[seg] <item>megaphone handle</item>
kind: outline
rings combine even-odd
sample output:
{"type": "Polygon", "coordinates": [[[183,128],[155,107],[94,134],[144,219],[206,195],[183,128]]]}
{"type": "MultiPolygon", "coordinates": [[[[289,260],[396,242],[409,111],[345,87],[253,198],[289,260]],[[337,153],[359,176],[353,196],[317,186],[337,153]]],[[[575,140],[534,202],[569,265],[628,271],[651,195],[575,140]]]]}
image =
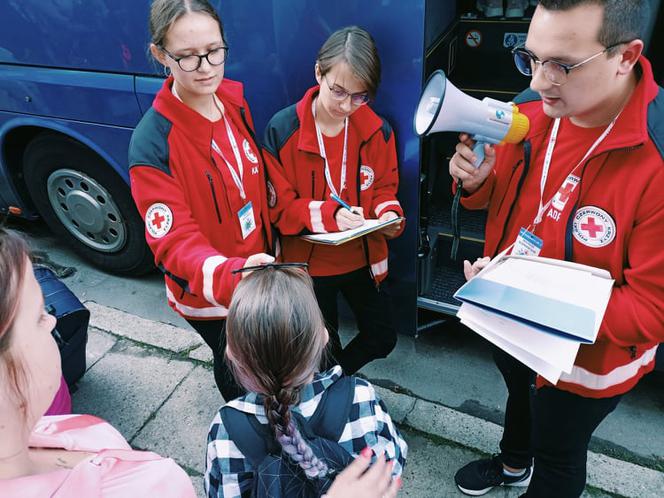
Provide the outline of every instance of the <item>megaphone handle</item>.
{"type": "Polygon", "coordinates": [[[473,152],[477,158],[477,159],[474,164],[475,168],[479,168],[481,164],[484,160],[485,156],[484,150],[484,146],[486,142],[478,141],[477,141],[474,146],[473,148],[473,152]]]}

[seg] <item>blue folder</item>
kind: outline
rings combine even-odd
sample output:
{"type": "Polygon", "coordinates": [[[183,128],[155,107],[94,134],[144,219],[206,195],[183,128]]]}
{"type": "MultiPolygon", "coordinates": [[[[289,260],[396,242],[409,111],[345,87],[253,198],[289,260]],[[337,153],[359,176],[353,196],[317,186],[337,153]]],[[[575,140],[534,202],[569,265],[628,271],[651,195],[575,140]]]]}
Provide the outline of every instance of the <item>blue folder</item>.
{"type": "Polygon", "coordinates": [[[595,339],[595,311],[573,304],[560,301],[477,277],[470,280],[455,293],[454,297],[459,300],[525,323],[543,331],[569,337],[584,343],[593,343],[595,339]]]}

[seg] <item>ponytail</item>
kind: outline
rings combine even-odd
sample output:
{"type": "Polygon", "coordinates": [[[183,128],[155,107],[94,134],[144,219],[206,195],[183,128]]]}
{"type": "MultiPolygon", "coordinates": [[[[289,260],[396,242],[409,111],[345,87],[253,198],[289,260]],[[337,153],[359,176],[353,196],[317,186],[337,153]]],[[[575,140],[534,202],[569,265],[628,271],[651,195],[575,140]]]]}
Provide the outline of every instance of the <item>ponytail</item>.
{"type": "Polygon", "coordinates": [[[276,396],[266,396],[264,400],[265,411],[270,426],[275,436],[276,441],[281,445],[283,452],[287,454],[293,462],[299,465],[304,471],[307,478],[322,478],[328,474],[328,467],[326,463],[315,456],[312,450],[297,428],[291,415],[290,406],[299,400],[299,392],[285,389],[281,389],[276,396]]]}

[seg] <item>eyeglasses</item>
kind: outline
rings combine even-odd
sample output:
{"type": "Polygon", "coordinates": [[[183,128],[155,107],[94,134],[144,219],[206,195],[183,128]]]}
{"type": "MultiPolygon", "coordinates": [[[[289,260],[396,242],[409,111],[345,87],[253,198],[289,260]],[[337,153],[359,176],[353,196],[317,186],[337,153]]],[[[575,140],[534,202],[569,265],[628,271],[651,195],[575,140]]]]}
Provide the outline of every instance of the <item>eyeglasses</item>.
{"type": "Polygon", "coordinates": [[[259,265],[240,268],[232,271],[232,274],[257,271],[268,269],[296,268],[307,269],[308,267],[308,263],[302,262],[288,262],[284,263],[268,263],[263,265],[259,265]]]}
{"type": "Polygon", "coordinates": [[[163,47],[159,48],[177,63],[181,70],[188,72],[192,72],[198,70],[202,63],[204,57],[211,66],[219,66],[225,62],[229,48],[224,46],[213,49],[205,54],[199,55],[195,54],[177,57],[172,54],[163,47]]]}
{"type": "Polygon", "coordinates": [[[341,88],[335,85],[334,86],[330,86],[325,74],[323,76],[333,98],[338,101],[342,101],[350,96],[352,104],[358,106],[367,104],[371,100],[367,92],[352,93],[352,94],[341,88]]]}
{"type": "Polygon", "coordinates": [[[612,45],[578,63],[571,65],[553,60],[540,61],[534,54],[524,47],[518,47],[512,50],[515,64],[517,68],[523,75],[531,77],[535,71],[536,64],[539,64],[543,70],[546,78],[553,84],[557,86],[563,85],[567,81],[569,72],[589,62],[624,42],[620,42],[612,45]]]}

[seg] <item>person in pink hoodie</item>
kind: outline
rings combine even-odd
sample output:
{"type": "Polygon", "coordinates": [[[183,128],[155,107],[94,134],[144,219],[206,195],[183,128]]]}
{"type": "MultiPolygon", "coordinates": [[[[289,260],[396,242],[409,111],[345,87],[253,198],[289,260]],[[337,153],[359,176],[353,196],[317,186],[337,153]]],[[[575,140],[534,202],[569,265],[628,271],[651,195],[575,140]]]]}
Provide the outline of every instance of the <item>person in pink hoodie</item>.
{"type": "Polygon", "coordinates": [[[61,366],[58,348],[51,334],[56,322],[56,318],[46,312],[40,287],[34,276],[27,245],[17,234],[0,226],[0,317],[0,496],[25,498],[50,497],[122,498],[130,496],[196,497],[190,478],[174,461],[150,452],[134,451],[118,431],[105,421],[89,415],[44,416],[61,386],[61,366]]]}

